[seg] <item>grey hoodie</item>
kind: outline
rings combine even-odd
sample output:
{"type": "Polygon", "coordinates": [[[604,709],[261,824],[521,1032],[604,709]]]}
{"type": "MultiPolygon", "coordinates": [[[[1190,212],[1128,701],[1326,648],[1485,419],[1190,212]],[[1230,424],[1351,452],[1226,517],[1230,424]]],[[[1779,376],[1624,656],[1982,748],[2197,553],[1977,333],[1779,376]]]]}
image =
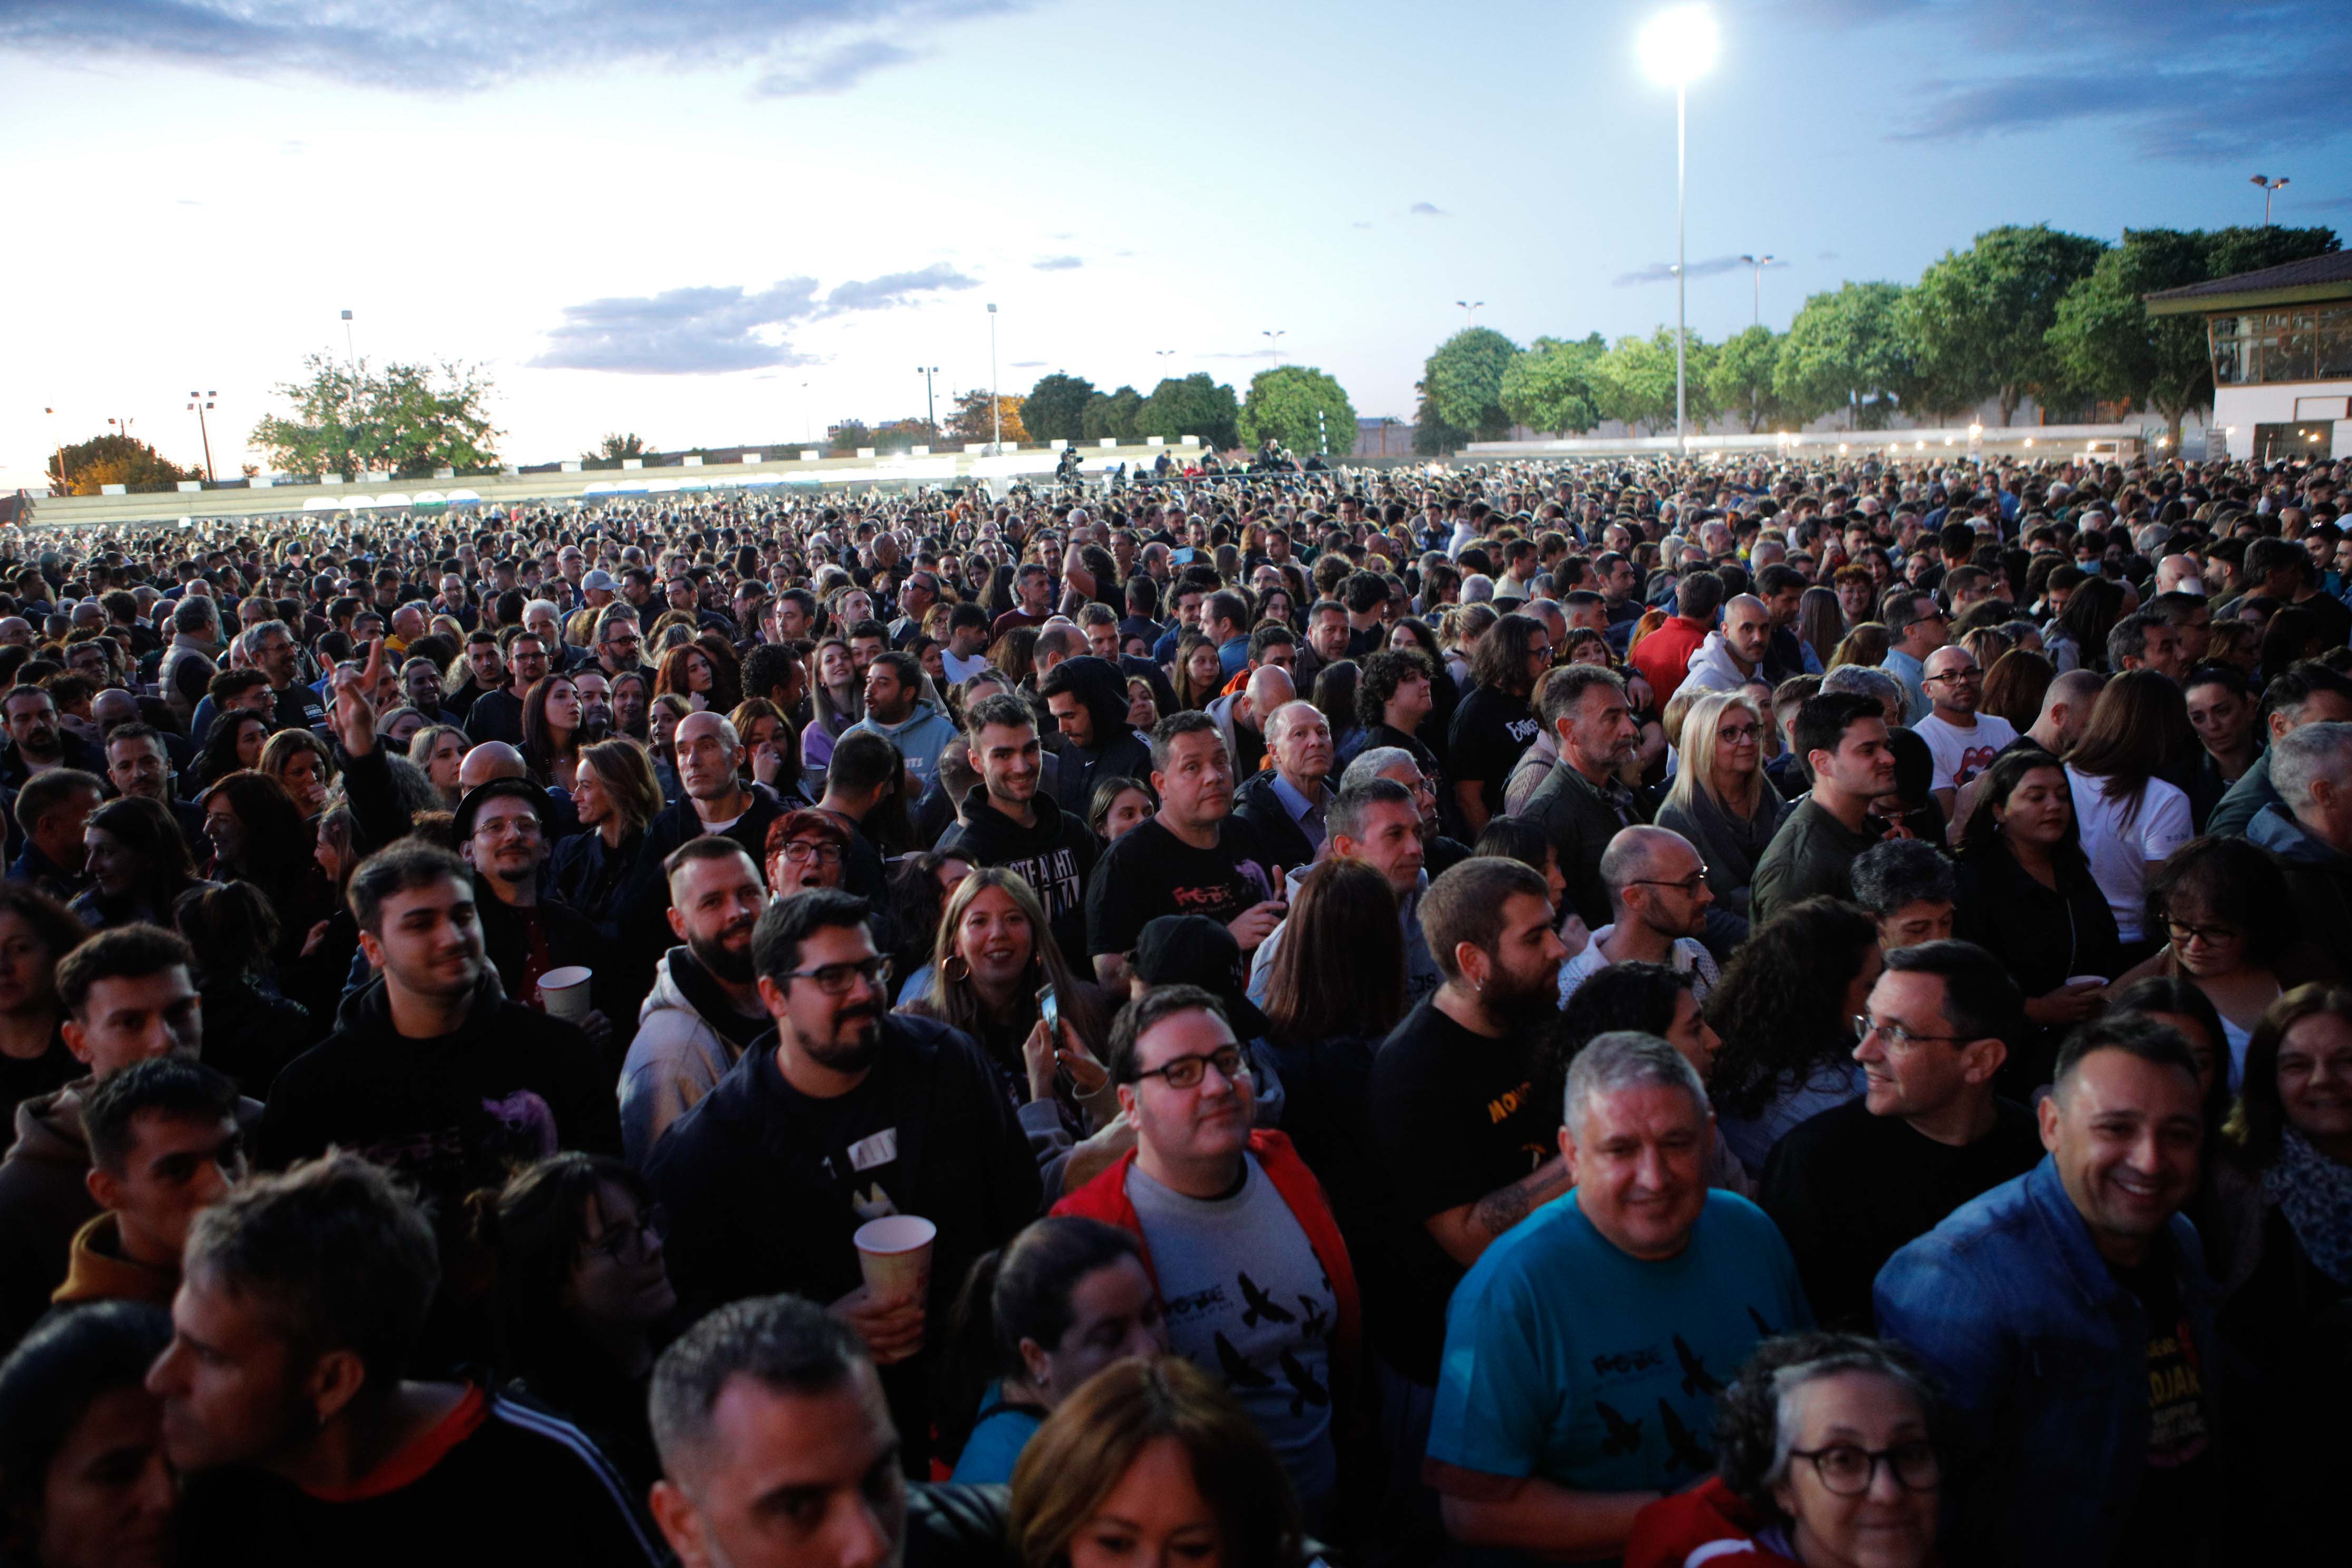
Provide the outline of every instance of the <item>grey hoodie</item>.
{"type": "Polygon", "coordinates": [[[919,698],[908,718],[893,725],[879,721],[871,712],[848,730],[863,730],[881,736],[897,745],[919,784],[919,791],[928,791],[936,776],[939,756],[948,744],[960,739],[958,727],[928,700],[919,698]]]}
{"type": "Polygon", "coordinates": [[[639,1011],[639,1027],[626,1052],[618,1084],[619,1112],[625,1156],[631,1166],[642,1170],[654,1145],[669,1125],[709,1091],[740,1055],[742,1050],[710,1024],[677,982],[671,963],[687,950],[674,947],[657,962],[653,986],[639,1011]]]}

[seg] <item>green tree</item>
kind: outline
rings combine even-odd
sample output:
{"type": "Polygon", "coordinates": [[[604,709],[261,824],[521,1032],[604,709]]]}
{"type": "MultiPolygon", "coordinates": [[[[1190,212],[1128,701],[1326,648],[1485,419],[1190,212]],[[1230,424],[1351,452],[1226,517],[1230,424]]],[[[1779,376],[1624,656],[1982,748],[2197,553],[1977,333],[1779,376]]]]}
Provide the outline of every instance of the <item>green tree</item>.
{"type": "Polygon", "coordinates": [[[497,466],[497,431],[487,410],[494,385],[479,367],[451,362],[435,364],[391,363],[375,374],[363,359],[354,365],[317,353],[304,360],[305,379],[273,389],[294,405],[294,416],[267,416],[248,438],[282,472],[299,474],[386,472],[404,478],[426,477],[440,468],[467,469],[497,466]]]}
{"type": "Polygon", "coordinates": [[[1344,458],[1353,448],[1358,415],[1337,379],[1311,367],[1286,365],[1257,373],[1239,410],[1236,444],[1255,448],[1268,435],[1297,455],[1332,451],[1344,458]]]}
{"type": "Polygon", "coordinates": [[[1122,385],[1110,394],[1096,393],[1090,395],[1081,414],[1081,438],[1097,441],[1107,437],[1126,444],[1139,439],[1139,422],[1145,397],[1131,385],[1122,385]]]}
{"type": "Polygon", "coordinates": [[[1579,342],[1538,337],[1526,352],[1513,358],[1499,384],[1499,404],[1511,422],[1534,430],[1558,434],[1589,432],[1601,421],[1592,369],[1608,347],[1597,331],[1579,342]]]}
{"type": "MultiPolygon", "coordinates": [[[[1661,432],[1674,429],[1676,411],[1676,374],[1675,331],[1661,326],[1650,338],[1623,337],[1595,361],[1592,371],[1601,416],[1661,432]]],[[[1691,428],[1698,428],[1713,416],[1717,407],[1708,388],[1714,350],[1693,332],[1685,352],[1685,402],[1691,428]]]]}
{"type": "Polygon", "coordinates": [[[1980,233],[1967,252],[1949,252],[1927,268],[1897,311],[1897,327],[1918,374],[1923,402],[1942,409],[1964,408],[1990,396],[1997,401],[2005,426],[2025,397],[2063,395],[2064,367],[2046,340],[2062,300],[2076,282],[2089,275],[2106,247],[2102,240],[2037,226],[2005,226],[1980,233]]]}
{"type": "Polygon", "coordinates": [[[630,458],[644,458],[648,453],[644,439],[634,433],[608,433],[602,439],[597,448],[582,454],[582,461],[614,464],[630,458]]]}
{"type": "Polygon", "coordinates": [[[1415,383],[1416,404],[1411,449],[1416,456],[1441,457],[1458,449],[1474,437],[1472,432],[1449,424],[1436,414],[1424,381],[1415,383]]]}
{"type": "Polygon", "coordinates": [[[1469,328],[1447,339],[1427,360],[1423,379],[1430,406],[1442,422],[1486,441],[1507,437],[1512,421],[1500,404],[1502,379],[1520,350],[1509,338],[1491,329],[1469,328]]]}
{"type": "Polygon", "coordinates": [[[873,440],[873,430],[865,421],[848,417],[829,426],[826,446],[828,452],[837,455],[852,455],[858,449],[871,447],[873,440]]]}
{"type": "Polygon", "coordinates": [[[132,493],[168,491],[180,481],[202,479],[201,469],[180,468],[163,458],[151,444],[123,435],[109,434],[64,447],[61,453],[52,453],[47,468],[48,487],[54,494],[100,495],[105,485],[121,484],[132,493]]]}
{"type": "Polygon", "coordinates": [[[1738,419],[1750,434],[1760,433],[1782,418],[1784,411],[1773,385],[1782,339],[1769,329],[1757,325],[1732,336],[1716,349],[1707,377],[1711,402],[1738,419]]]}
{"type": "Polygon", "coordinates": [[[1238,427],[1239,402],[1231,385],[1215,383],[1207,373],[1198,372],[1181,379],[1164,378],[1144,402],[1137,418],[1138,433],[1145,437],[1158,436],[1172,443],[1184,435],[1197,436],[1204,446],[1223,451],[1241,445],[1238,427]]]}
{"type": "Polygon", "coordinates": [[[1848,408],[1851,426],[1859,428],[1882,427],[1894,403],[1914,387],[1916,377],[1895,323],[1906,289],[1891,282],[1847,283],[1838,289],[1809,297],[1781,341],[1773,371],[1773,391],[1789,418],[1801,423],[1840,407],[1848,408]]]}
{"type": "Polygon", "coordinates": [[[2171,450],[2179,450],[2182,421],[2189,413],[2210,406],[2214,391],[2205,321],[2201,315],[2150,317],[2142,296],[2336,250],[2338,239],[2329,229],[2234,228],[2217,231],[2129,230],[2063,299],[2047,339],[2068,384],[2089,396],[2143,405],[2164,417],[2171,450]]]}
{"type": "Polygon", "coordinates": [[[1090,381],[1057,371],[1040,378],[1022,404],[1023,423],[1034,439],[1040,441],[1064,440],[1076,441],[1084,438],[1084,416],[1089,401],[1097,395],[1090,381]]]}

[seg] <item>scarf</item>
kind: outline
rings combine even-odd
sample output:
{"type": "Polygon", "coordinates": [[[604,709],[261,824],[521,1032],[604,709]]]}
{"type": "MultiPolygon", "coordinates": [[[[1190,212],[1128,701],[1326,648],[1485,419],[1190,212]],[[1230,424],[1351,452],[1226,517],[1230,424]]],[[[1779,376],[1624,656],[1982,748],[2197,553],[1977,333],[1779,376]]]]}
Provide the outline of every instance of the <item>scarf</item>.
{"type": "Polygon", "coordinates": [[[2284,1214],[2296,1238],[2313,1265],[2339,1285],[2352,1285],[2352,1167],[2323,1155],[2292,1125],[2284,1128],[2281,1155],[2263,1174],[2264,1193],[2284,1214]]]}

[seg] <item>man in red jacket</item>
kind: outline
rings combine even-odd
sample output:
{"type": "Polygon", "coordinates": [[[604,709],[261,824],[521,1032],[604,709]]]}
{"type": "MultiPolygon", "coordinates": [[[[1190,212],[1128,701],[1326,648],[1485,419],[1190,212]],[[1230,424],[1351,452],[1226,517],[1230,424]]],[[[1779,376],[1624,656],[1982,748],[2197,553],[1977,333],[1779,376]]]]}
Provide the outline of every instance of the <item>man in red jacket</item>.
{"type": "Polygon", "coordinates": [[[1137,1147],[1053,1210],[1103,1220],[1137,1234],[1162,1299],[1173,1349],[1223,1380],[1276,1447],[1314,1528],[1339,1487],[1339,1435],[1349,1416],[1360,1334],[1359,1300],[1345,1246],[1319,1186],[1282,1133],[1251,1130],[1253,1096],[1250,1074],[1221,1002],[1203,989],[1172,984],[1150,991],[1121,1011],[1111,1034],[1108,1066],[1123,1110],[1137,1128],[1137,1147]]]}
{"type": "Polygon", "coordinates": [[[1724,583],[1713,571],[1701,568],[1685,574],[1675,584],[1675,613],[1633,647],[1628,662],[1650,682],[1661,710],[1686,679],[1690,658],[1704,644],[1725,598],[1724,583]]]}

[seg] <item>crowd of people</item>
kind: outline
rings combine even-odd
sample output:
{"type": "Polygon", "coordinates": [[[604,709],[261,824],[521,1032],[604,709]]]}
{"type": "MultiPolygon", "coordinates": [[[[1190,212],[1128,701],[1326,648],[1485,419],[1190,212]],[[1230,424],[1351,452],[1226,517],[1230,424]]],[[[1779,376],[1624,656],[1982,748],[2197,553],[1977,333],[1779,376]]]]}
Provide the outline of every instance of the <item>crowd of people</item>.
{"type": "Polygon", "coordinates": [[[2331,1534],[2352,1344],[2352,577],[2334,464],[1758,458],[1223,474],[1147,485],[528,504],[414,522],[283,518],[0,537],[0,1561],[43,1568],[316,1562],[982,1565],[1748,1562],[1820,1568],[2306,1562],[2331,1534]]]}

